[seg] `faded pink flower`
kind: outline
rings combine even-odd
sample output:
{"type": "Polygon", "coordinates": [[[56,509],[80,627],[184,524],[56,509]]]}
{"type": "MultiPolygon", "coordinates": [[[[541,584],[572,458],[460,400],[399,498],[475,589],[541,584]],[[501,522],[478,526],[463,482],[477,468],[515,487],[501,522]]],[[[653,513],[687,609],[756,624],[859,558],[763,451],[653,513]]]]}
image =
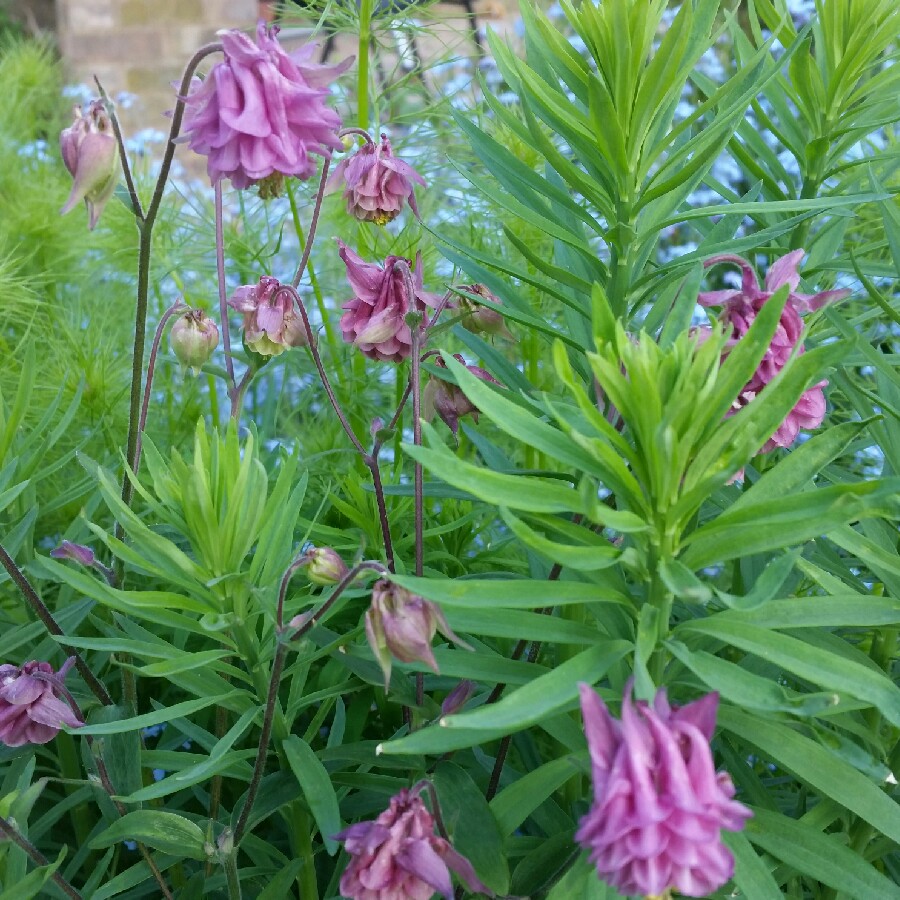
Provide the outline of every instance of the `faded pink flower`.
{"type": "Polygon", "coordinates": [[[289,348],[308,346],[308,337],[301,317],[295,309],[293,298],[289,290],[280,290],[283,285],[273,276],[262,276],[257,285],[244,285],[237,288],[228,302],[229,306],[244,314],[244,341],[252,351],[264,356],[277,356],[289,348]]]}
{"type": "Polygon", "coordinates": [[[370,647],[385,676],[385,691],[389,688],[392,665],[392,656],[405,663],[422,662],[438,675],[439,671],[431,645],[436,632],[440,631],[443,636],[468,649],[472,649],[451,630],[439,606],[385,579],[381,579],[374,584],[371,604],[365,616],[365,630],[370,647]]]}
{"type": "Polygon", "coordinates": [[[178,319],[172,327],[169,337],[170,345],[177,358],[182,365],[191,369],[195,375],[199,373],[201,366],[208,362],[219,342],[219,331],[215,322],[201,309],[189,311],[178,319]]]}
{"type": "Polygon", "coordinates": [[[486,304],[480,304],[465,297],[460,297],[458,301],[459,308],[465,315],[461,322],[462,326],[467,330],[476,334],[485,333],[492,336],[498,336],[510,341],[516,340],[505,324],[504,317],[499,311],[492,309],[490,305],[502,306],[502,301],[481,283],[475,283],[467,285],[461,285],[459,289],[478,296],[484,299],[486,304]]]}
{"type": "Polygon", "coordinates": [[[614,720],[602,699],[586,684],[580,684],[583,719],[592,765],[594,804],[581,821],[575,838],[588,851],[600,878],[624,894],[656,896],[672,889],[690,897],[706,897],[727,882],[733,875],[734,857],[721,840],[721,830],[740,831],[752,811],[733,799],[735,791],[728,773],[716,773],[710,748],[719,696],[713,692],[681,708],[669,706],[665,689],[658,690],[652,704],[632,700],[632,680],[625,687],[621,721],[614,720]]]}
{"type": "Polygon", "coordinates": [[[70,657],[56,674],[49,663],[37,661],[26,662],[20,667],[8,664],[0,665],[0,743],[15,747],[27,744],[43,744],[53,739],[62,726],[78,727],[83,724],[67,703],[60,699],[62,684],[69,669],[74,663],[74,657],[70,657]]]}
{"type": "MultiPolygon", "coordinates": [[[[805,348],[800,343],[803,327],[800,313],[818,310],[824,305],[849,295],[849,290],[833,290],[811,295],[796,293],[800,278],[798,268],[805,251],[797,249],[776,260],[767,272],[764,288],[760,288],[756,274],[748,261],[739,256],[724,254],[712,257],[704,262],[705,268],[724,262],[733,262],[742,268],[742,287],[737,289],[703,292],[698,295],[698,301],[702,306],[722,306],[720,320],[731,328],[728,347],[733,347],[747,332],[762,307],[780,287],[788,284],[790,293],[771,343],[753,376],[735,400],[732,413],[751,402],[782,369],[794,353],[803,353],[805,348]]],[[[788,416],[759,452],[769,452],[779,446],[788,448],[796,439],[801,428],[816,428],[822,423],[826,409],[822,388],[828,383],[824,380],[808,388],[788,416]]]]}
{"type": "MultiPolygon", "coordinates": [[[[347,277],[355,296],[341,307],[347,311],[341,316],[340,325],[344,341],[355,344],[366,356],[380,361],[400,362],[410,356],[413,339],[405,317],[411,312],[425,313],[426,307],[436,306],[436,296],[424,291],[421,258],[417,253],[415,266],[412,270],[412,281],[414,297],[410,297],[406,275],[395,263],[401,261],[412,268],[410,261],[402,257],[388,256],[383,267],[373,263],[366,263],[357,254],[338,239],[339,253],[347,268],[347,277]]],[[[423,327],[428,324],[425,318],[423,327]]]]}
{"type": "Polygon", "coordinates": [[[454,898],[451,871],[455,872],[472,893],[492,894],[478,878],[470,862],[453,848],[448,840],[435,834],[435,821],[419,795],[426,785],[421,784],[409,789],[402,789],[391,799],[389,807],[374,820],[351,825],[334,837],[344,843],[351,860],[341,877],[339,889],[342,895],[350,900],[429,900],[436,892],[447,900],[454,898]]]}
{"type": "Polygon", "coordinates": [[[213,185],[226,176],[235,188],[242,189],[271,176],[292,176],[307,180],[316,170],[313,154],[323,155],[343,146],[337,135],[341,123],[338,114],[324,104],[331,82],[352,63],[352,58],[332,67],[311,62],[316,45],[307,45],[288,54],[276,39],[278,28],[259,21],[255,42],[238,30],[220,32],[225,59],[216,64],[199,86],[193,88],[185,99],[184,139],[188,139],[192,150],[207,157],[207,170],[213,185]]]}
{"type": "MultiPolygon", "coordinates": [[[[458,386],[433,375],[422,392],[422,418],[430,420],[436,412],[449,428],[455,437],[458,435],[458,421],[462,416],[471,414],[474,421],[478,421],[478,409],[458,386]]],[[[454,358],[471,373],[481,380],[500,385],[486,370],[474,365],[466,365],[462,354],[454,354],[454,358]]],[[[434,362],[437,367],[447,369],[443,359],[437,357],[434,362]]]]}
{"type": "Polygon", "coordinates": [[[382,134],[380,145],[367,141],[357,152],[341,161],[328,181],[328,191],[334,191],[344,184],[344,195],[348,212],[357,219],[383,225],[398,217],[404,202],[408,202],[415,216],[419,219],[412,180],[424,187],[427,183],[409,164],[393,155],[390,143],[386,135],[382,134]]]}
{"type": "Polygon", "coordinates": [[[60,145],[63,161],[74,180],[69,197],[60,212],[65,215],[83,199],[89,214],[89,229],[93,231],[106,204],[111,197],[118,182],[119,170],[119,160],[118,147],[109,117],[102,101],[98,99],[74,109],[74,123],[60,133],[60,145]]]}

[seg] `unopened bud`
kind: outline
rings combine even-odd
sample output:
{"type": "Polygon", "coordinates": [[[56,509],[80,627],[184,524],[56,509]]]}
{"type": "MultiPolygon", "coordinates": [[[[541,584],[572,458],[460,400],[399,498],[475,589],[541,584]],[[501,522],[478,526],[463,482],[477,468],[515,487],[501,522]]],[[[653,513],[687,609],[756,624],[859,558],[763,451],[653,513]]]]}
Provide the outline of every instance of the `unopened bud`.
{"type": "Polygon", "coordinates": [[[190,368],[195,375],[199,373],[200,367],[208,362],[219,341],[219,331],[214,321],[206,315],[203,310],[197,309],[189,312],[176,321],[170,333],[170,345],[178,360],[186,367],[190,368]]]}
{"type": "Polygon", "coordinates": [[[74,179],[69,198],[61,210],[65,215],[83,199],[89,213],[89,229],[93,229],[97,223],[104,207],[114,192],[119,177],[119,161],[118,146],[112,129],[112,125],[101,100],[95,100],[82,107],[76,107],[74,123],[60,134],[60,147],[64,163],[74,179]]]}
{"type": "Polygon", "coordinates": [[[441,712],[443,716],[451,715],[462,709],[475,690],[475,683],[470,680],[466,679],[461,681],[446,697],[441,706],[441,712]]]}
{"type": "Polygon", "coordinates": [[[307,554],[310,560],[307,572],[310,581],[314,584],[323,586],[337,584],[348,574],[349,569],[340,556],[334,549],[327,547],[312,548],[307,554]]]}
{"type": "MultiPolygon", "coordinates": [[[[493,336],[498,336],[511,341],[516,340],[506,326],[504,318],[500,312],[487,305],[477,303],[470,299],[462,297],[459,300],[459,308],[465,314],[461,323],[463,327],[473,333],[483,333],[493,336]]],[[[489,303],[500,307],[503,303],[481,283],[460,286],[460,289],[479,296],[489,303]]]]}

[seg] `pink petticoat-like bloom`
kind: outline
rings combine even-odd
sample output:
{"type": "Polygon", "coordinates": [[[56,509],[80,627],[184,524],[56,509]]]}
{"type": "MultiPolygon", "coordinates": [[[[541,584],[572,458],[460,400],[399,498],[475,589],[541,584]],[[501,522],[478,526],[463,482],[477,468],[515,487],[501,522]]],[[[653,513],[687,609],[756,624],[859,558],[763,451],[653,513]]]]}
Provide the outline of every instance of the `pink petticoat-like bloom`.
{"type": "Polygon", "coordinates": [[[102,100],[98,99],[74,109],[75,118],[72,125],[61,132],[60,144],[63,161],[74,180],[69,196],[60,213],[65,215],[83,199],[89,214],[89,229],[93,231],[106,204],[113,194],[119,178],[119,159],[118,148],[111,122],[102,100]]]}
{"type": "Polygon", "coordinates": [[[632,699],[632,681],[625,687],[621,722],[614,720],[602,699],[587,684],[581,684],[581,703],[593,774],[594,804],[581,821],[575,838],[588,851],[600,878],[624,895],[658,896],[671,889],[692,897],[706,897],[733,877],[734,857],[721,840],[721,830],[740,831],[752,811],[733,799],[735,791],[728,773],[716,773],[709,744],[714,732],[718,693],[709,694],[681,708],[669,706],[665,689],[658,690],[652,705],[632,699]]]}
{"type": "Polygon", "coordinates": [[[411,312],[425,313],[426,307],[436,306],[436,296],[424,291],[421,258],[418,253],[414,269],[409,260],[394,256],[388,256],[383,267],[373,263],[366,263],[357,254],[338,239],[339,253],[347,268],[347,277],[355,296],[341,307],[346,311],[339,320],[344,341],[355,344],[365,355],[373,359],[398,363],[410,356],[412,345],[412,335],[405,317],[411,312]],[[412,268],[412,298],[409,290],[406,274],[395,263],[401,261],[412,268]]]}
{"type": "Polygon", "coordinates": [[[59,698],[59,689],[69,669],[74,663],[74,657],[70,657],[56,674],[49,663],[37,661],[26,662],[20,667],[8,664],[0,665],[0,743],[13,747],[28,744],[43,744],[53,739],[59,731],[61,726],[78,727],[83,724],[67,703],[59,698]]]}
{"type": "Polygon", "coordinates": [[[291,293],[287,290],[281,291],[282,284],[274,277],[262,276],[257,285],[245,285],[238,287],[227,302],[230,307],[244,314],[244,341],[251,350],[263,356],[277,356],[289,348],[308,346],[308,337],[301,316],[297,313],[291,293]]]}
{"type": "Polygon", "coordinates": [[[311,44],[287,54],[276,38],[278,27],[267,28],[262,20],[257,26],[256,43],[237,29],[220,33],[225,59],[214,66],[204,81],[190,91],[185,100],[184,138],[189,140],[191,149],[207,158],[207,170],[213,185],[227,176],[235,188],[242,189],[271,176],[292,176],[307,180],[317,168],[313,157],[343,146],[337,135],[341,123],[338,114],[324,104],[331,82],[352,63],[352,57],[333,67],[309,61],[316,48],[311,44]]]}
{"type": "MultiPolygon", "coordinates": [[[[436,412],[456,437],[458,433],[458,422],[462,416],[471,414],[474,421],[478,421],[478,409],[458,386],[442,379],[433,376],[426,385],[422,393],[422,408],[421,415],[423,419],[430,420],[436,412]]],[[[454,358],[463,365],[471,373],[481,380],[497,384],[501,384],[485,370],[477,366],[467,365],[461,354],[454,354],[454,358]]],[[[434,361],[437,367],[446,369],[446,363],[438,356],[434,361]]]]}
{"type": "Polygon", "coordinates": [[[328,181],[328,191],[334,191],[344,184],[344,195],[348,212],[357,219],[383,225],[398,217],[404,202],[408,202],[415,216],[419,219],[412,180],[424,187],[426,183],[411,165],[393,155],[390,143],[386,135],[382,134],[380,145],[367,141],[357,152],[341,161],[328,181]]]}
{"type": "Polygon", "coordinates": [[[422,662],[435,673],[439,673],[431,643],[438,631],[448,639],[467,649],[473,649],[453,632],[439,606],[385,579],[375,582],[370,608],[365,615],[365,630],[370,647],[384,674],[386,692],[389,687],[393,656],[404,663],[422,662]]]}
{"type": "Polygon", "coordinates": [[[491,895],[489,889],[480,882],[470,862],[453,848],[447,839],[434,834],[435,820],[419,796],[424,784],[402,790],[391,799],[389,807],[374,820],[352,825],[334,837],[345,843],[345,848],[351,859],[340,880],[341,895],[352,900],[429,900],[436,892],[448,900],[453,898],[451,870],[457,874],[471,892],[491,895]]]}
{"type": "MultiPolygon", "coordinates": [[[[752,378],[744,387],[735,401],[732,413],[751,402],[781,370],[795,352],[802,353],[804,349],[800,342],[803,326],[799,313],[821,309],[823,305],[850,295],[848,290],[833,290],[811,295],[796,293],[800,278],[798,268],[805,251],[797,249],[776,260],[767,272],[764,288],[760,287],[756,274],[748,261],[734,254],[724,254],[712,257],[704,262],[705,269],[723,262],[735,263],[742,268],[742,287],[738,289],[703,292],[698,295],[698,301],[702,306],[722,306],[720,320],[730,328],[729,345],[734,346],[747,332],[762,307],[780,287],[788,284],[790,293],[771,343],[752,378]]],[[[801,428],[817,428],[825,417],[826,405],[822,389],[828,382],[822,381],[808,388],[788,416],[762,448],[760,452],[769,452],[777,447],[789,447],[796,439],[801,428]]]]}

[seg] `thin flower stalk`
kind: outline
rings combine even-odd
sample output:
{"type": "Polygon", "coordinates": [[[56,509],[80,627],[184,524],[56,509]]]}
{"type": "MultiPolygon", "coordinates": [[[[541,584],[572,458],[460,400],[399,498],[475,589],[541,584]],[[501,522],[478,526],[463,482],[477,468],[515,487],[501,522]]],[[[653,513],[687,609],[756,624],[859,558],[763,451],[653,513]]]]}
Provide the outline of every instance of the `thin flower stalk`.
{"type": "Polygon", "coordinates": [[[222,184],[220,179],[214,186],[214,203],[217,285],[218,290],[220,318],[223,335],[223,345],[228,382],[230,386],[229,393],[233,395],[236,391],[234,368],[231,352],[231,346],[227,304],[227,293],[225,275],[223,209],[222,184]]]}
{"type": "MultiPolygon", "coordinates": [[[[0,561],[32,609],[45,626],[49,633],[59,638],[65,638],[65,634],[52,614],[28,579],[2,545],[0,545],[0,561]]],[[[78,651],[61,640],[59,645],[68,655],[75,658],[75,665],[79,673],[102,705],[113,705],[113,701],[103,684],[96,677],[78,651]]]]}
{"type": "MultiPolygon", "coordinates": [[[[49,860],[26,838],[17,830],[9,820],[0,815],[0,834],[17,845],[39,867],[44,867],[50,865],[49,860]]],[[[60,872],[56,871],[50,877],[53,882],[69,897],[75,900],[82,900],[82,894],[77,890],[65,878],[60,872]]]]}

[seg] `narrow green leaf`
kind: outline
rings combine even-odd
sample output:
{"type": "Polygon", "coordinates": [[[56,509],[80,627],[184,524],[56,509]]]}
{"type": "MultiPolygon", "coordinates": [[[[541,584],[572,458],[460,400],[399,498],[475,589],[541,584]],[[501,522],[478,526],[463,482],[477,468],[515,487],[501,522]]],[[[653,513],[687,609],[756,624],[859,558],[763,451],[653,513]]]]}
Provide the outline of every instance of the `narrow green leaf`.
{"type": "Polygon", "coordinates": [[[291,735],[281,743],[292,771],[299,784],[319,831],[328,854],[332,856],[339,850],[339,843],[333,837],[341,831],[341,819],[335,790],[327,770],[308,744],[296,735],[291,735]]]}
{"type": "MultiPolygon", "coordinates": [[[[764,851],[785,862],[795,870],[846,894],[855,900],[895,900],[900,897],[900,888],[835,837],[770,810],[754,808],[754,816],[745,827],[746,837],[764,851]]],[[[748,897],[762,896],[748,893],[748,897]]]]}
{"type": "Polygon", "coordinates": [[[181,702],[169,707],[162,708],[153,712],[114,722],[82,726],[77,729],[72,729],[72,733],[83,735],[107,735],[145,728],[167,722],[178,717],[188,716],[202,709],[215,705],[239,695],[241,691],[233,691],[222,695],[195,699],[181,702]]]}
{"type": "Polygon", "coordinates": [[[183,816],[170,812],[158,810],[137,810],[127,814],[109,826],[91,840],[90,845],[96,849],[101,849],[125,840],[134,840],[142,842],[155,849],[181,857],[185,857],[202,861],[208,859],[204,847],[205,837],[198,825],[183,816]]]}
{"type": "MultiPolygon", "coordinates": [[[[758,749],[770,759],[821,793],[848,809],[896,842],[900,841],[900,810],[889,796],[865,776],[836,757],[818,743],[802,736],[787,726],[724,704],[718,711],[718,724],[758,749]]],[[[758,835],[747,833],[755,843],[758,835]]],[[[881,896],[877,893],[867,896],[881,896]]]]}

